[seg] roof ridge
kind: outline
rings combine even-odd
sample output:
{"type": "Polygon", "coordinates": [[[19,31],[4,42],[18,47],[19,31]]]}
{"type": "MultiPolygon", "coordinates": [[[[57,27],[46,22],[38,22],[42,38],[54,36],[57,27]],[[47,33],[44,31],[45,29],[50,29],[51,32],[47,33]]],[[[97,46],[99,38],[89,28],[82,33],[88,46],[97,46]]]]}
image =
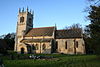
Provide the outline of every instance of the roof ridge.
{"type": "Polygon", "coordinates": [[[61,30],[56,30],[59,31],[66,31],[68,29],[59,29],[61,30]]]}
{"type": "MultiPolygon", "coordinates": [[[[56,30],[59,31],[73,31],[74,29],[59,29],[61,30],[56,30]]],[[[75,31],[76,31],[77,30],[75,30],[75,31]]]]}
{"type": "Polygon", "coordinates": [[[44,28],[52,28],[56,26],[51,26],[49,27],[44,27],[32,28],[33,29],[44,28]]]}

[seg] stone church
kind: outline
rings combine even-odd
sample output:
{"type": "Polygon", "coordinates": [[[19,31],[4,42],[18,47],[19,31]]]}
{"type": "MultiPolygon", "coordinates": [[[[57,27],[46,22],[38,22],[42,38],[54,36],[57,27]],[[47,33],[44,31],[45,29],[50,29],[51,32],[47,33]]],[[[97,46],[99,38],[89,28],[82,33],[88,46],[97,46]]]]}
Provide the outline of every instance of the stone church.
{"type": "Polygon", "coordinates": [[[15,44],[14,51],[18,52],[19,53],[25,54],[26,53],[42,53],[46,54],[57,53],[72,54],[85,54],[85,46],[83,38],[82,31],[74,31],[70,29],[66,30],[57,30],[57,27],[56,26],[46,27],[34,28],[33,25],[34,13],[32,13],[32,12],[28,10],[28,7],[25,12],[23,8],[22,10],[20,9],[19,8],[18,18],[16,32],[15,44]]]}

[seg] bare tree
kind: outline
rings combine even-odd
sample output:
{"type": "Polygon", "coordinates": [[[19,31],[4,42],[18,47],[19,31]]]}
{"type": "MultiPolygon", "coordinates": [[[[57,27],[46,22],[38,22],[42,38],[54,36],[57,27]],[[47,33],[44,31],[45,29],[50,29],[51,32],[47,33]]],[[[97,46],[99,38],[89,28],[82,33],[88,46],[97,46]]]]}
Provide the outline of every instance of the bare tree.
{"type": "Polygon", "coordinates": [[[86,0],[89,2],[94,2],[94,5],[100,3],[100,0],[86,0]]]}
{"type": "Polygon", "coordinates": [[[82,31],[82,28],[80,24],[78,23],[76,24],[74,24],[68,27],[65,27],[65,29],[69,29],[77,31],[82,31]]]}

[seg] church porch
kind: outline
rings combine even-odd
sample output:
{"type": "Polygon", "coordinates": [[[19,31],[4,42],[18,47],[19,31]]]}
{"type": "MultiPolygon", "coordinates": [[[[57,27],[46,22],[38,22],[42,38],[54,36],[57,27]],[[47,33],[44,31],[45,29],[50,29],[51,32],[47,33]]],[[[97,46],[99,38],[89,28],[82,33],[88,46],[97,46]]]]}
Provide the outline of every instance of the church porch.
{"type": "Polygon", "coordinates": [[[23,39],[21,42],[25,44],[26,46],[27,44],[27,53],[38,53],[51,54],[52,50],[51,47],[52,49],[52,39],[32,39],[34,40],[30,39],[23,39]]]}

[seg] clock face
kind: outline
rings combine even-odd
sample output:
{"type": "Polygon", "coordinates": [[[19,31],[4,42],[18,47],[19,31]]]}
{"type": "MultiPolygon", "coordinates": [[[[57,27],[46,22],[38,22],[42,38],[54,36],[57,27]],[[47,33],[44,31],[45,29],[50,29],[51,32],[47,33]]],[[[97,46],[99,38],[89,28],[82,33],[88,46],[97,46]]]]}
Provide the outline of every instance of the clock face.
{"type": "Polygon", "coordinates": [[[20,22],[24,22],[24,17],[22,17],[24,16],[20,17],[20,22]]]}

